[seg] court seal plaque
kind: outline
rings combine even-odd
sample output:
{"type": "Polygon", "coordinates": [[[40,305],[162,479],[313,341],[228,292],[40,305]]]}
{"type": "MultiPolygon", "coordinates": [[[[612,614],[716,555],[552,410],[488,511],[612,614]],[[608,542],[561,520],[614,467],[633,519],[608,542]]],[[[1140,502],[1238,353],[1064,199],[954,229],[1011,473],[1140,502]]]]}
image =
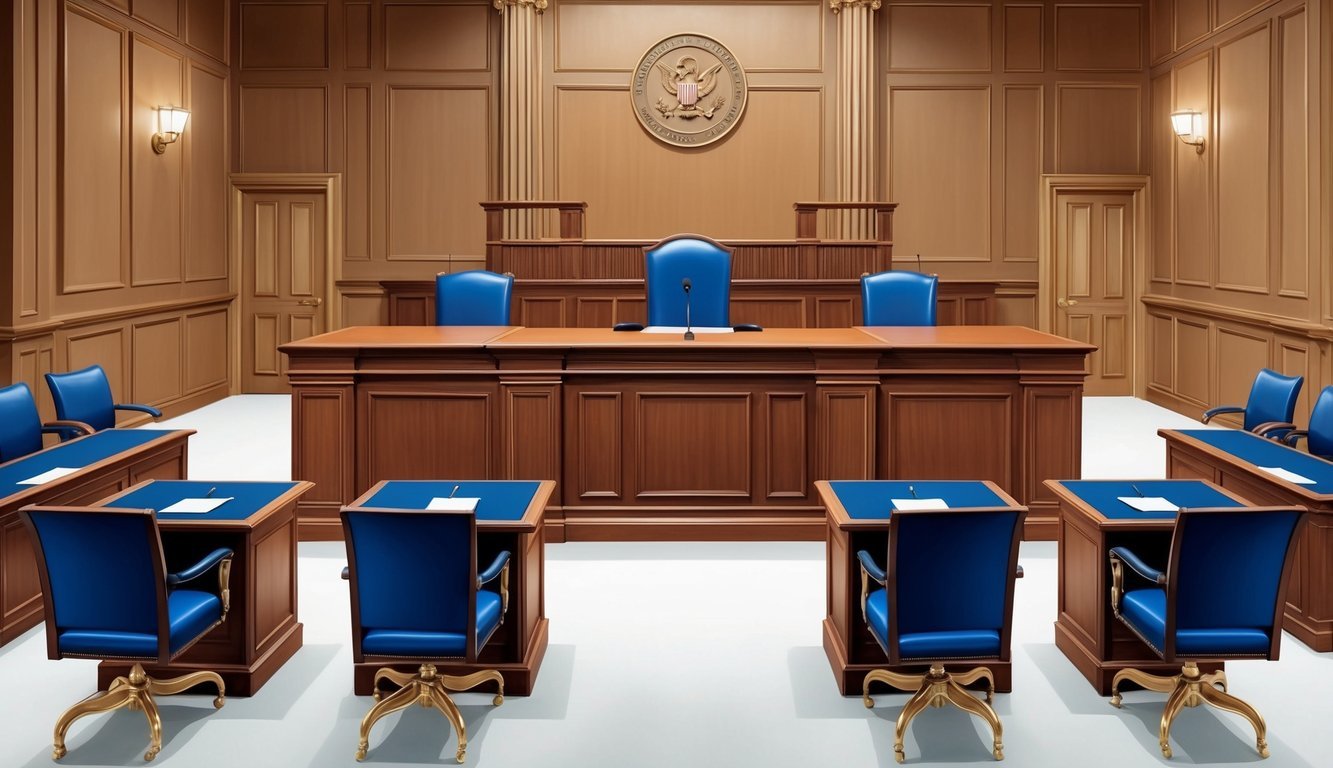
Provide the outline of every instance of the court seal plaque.
{"type": "Polygon", "coordinates": [[[653,137],[669,145],[687,148],[707,145],[726,136],[740,120],[746,105],[748,86],[744,70],[731,51],[712,37],[695,33],[683,33],[664,38],[650,47],[641,58],[633,72],[630,93],[634,114],[640,123],[653,137]]]}

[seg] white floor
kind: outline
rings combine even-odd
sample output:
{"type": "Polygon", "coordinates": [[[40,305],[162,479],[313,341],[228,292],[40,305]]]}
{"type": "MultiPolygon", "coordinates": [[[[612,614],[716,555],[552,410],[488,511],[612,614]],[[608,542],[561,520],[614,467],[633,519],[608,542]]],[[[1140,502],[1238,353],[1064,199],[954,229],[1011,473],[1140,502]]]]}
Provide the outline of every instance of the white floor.
{"type": "MultiPolygon", "coordinates": [[[[873,711],[838,695],[819,642],[825,606],[822,543],[578,544],[548,546],[547,599],[552,641],[534,695],[491,708],[488,693],[458,696],[471,739],[466,765],[481,768],[644,767],[807,768],[892,766],[892,725],[907,695],[881,694],[873,711]]],[[[1155,743],[1162,695],[1128,693],[1124,710],[1115,710],[1090,687],[1052,643],[1056,595],[1055,544],[1030,542],[1021,549],[1026,578],[1019,583],[1015,608],[1014,693],[997,696],[1008,766],[1103,766],[1222,765],[1259,762],[1248,726],[1232,715],[1202,708],[1184,712],[1173,729],[1174,760],[1163,761],[1155,743]]],[[[305,648],[253,699],[233,698],[217,713],[203,696],[163,698],[164,748],[155,764],[182,766],[351,766],[358,723],[371,701],[351,695],[350,630],[341,544],[300,545],[300,613],[305,625],[305,648]]],[[[1333,767],[1332,654],[1314,654],[1287,636],[1280,661],[1228,663],[1232,691],[1254,703],[1268,720],[1272,767],[1333,767]]],[[[61,711],[94,687],[94,661],[48,662],[41,628],[0,649],[0,768],[50,765],[50,730],[61,711]]],[[[288,478],[288,402],[285,397],[239,396],[163,424],[200,430],[191,442],[191,475],[223,478],[288,478]]],[[[1164,450],[1155,428],[1198,424],[1136,399],[1085,400],[1085,476],[1162,476],[1164,450]]],[[[455,738],[435,711],[413,708],[383,720],[372,735],[369,763],[387,765],[453,765],[455,738]]],[[[909,765],[990,764],[989,736],[982,725],[956,709],[927,710],[914,722],[905,745],[909,765]]],[[[65,765],[141,765],[148,734],[141,714],[126,711],[83,719],[72,731],[65,765]]]]}

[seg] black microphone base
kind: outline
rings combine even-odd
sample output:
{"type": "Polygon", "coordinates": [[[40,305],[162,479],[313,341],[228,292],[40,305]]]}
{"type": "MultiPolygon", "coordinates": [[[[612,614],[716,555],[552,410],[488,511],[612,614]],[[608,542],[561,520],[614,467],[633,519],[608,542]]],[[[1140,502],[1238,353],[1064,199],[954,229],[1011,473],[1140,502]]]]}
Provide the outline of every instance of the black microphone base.
{"type": "Polygon", "coordinates": [[[683,340],[691,341],[695,340],[695,334],[691,331],[686,331],[683,336],[683,340]]]}

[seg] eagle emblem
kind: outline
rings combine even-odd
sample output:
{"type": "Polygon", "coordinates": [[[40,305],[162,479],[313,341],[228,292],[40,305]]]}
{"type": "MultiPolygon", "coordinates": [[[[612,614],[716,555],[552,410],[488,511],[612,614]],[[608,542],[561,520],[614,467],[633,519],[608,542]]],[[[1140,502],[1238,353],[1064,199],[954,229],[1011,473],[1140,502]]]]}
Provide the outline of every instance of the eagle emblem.
{"type": "Polygon", "coordinates": [[[659,98],[654,108],[666,119],[677,116],[688,120],[701,116],[710,121],[717,110],[726,105],[726,99],[721,94],[717,95],[705,107],[702,102],[716,89],[717,76],[723,65],[719,63],[700,73],[696,58],[686,55],[679,58],[674,69],[662,63],[657,64],[661,77],[662,86],[673,100],[674,104],[659,98]]]}

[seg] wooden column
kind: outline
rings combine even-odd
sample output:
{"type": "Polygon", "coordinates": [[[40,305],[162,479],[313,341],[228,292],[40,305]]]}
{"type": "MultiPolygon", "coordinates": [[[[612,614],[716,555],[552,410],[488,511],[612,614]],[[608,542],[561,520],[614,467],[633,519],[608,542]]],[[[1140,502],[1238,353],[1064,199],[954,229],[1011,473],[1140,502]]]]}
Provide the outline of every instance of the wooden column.
{"type": "MultiPolygon", "coordinates": [[[[829,0],[830,10],[839,16],[837,92],[837,121],[836,140],[837,160],[836,195],[840,202],[860,202],[876,200],[875,102],[875,11],[881,7],[881,0],[829,0]]],[[[841,225],[840,237],[844,239],[869,239],[873,237],[873,223],[864,211],[848,210],[836,219],[841,225]]]]}
{"type": "MultiPolygon", "coordinates": [[[[540,16],[548,6],[548,0],[492,0],[502,19],[501,82],[501,199],[528,201],[541,199],[541,43],[540,16]]],[[[506,239],[529,239],[539,237],[541,211],[528,210],[507,211],[505,231],[506,239]]]]}

